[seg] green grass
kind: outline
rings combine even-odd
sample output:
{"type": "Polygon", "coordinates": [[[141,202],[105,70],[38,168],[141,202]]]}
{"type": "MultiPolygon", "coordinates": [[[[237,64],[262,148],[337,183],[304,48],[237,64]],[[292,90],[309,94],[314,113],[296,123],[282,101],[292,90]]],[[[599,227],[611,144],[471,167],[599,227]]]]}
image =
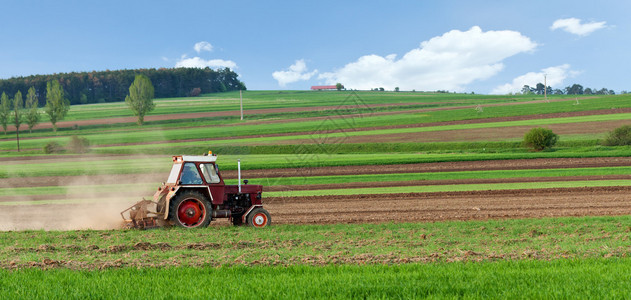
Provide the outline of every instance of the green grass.
{"type": "Polygon", "coordinates": [[[0,267],[7,268],[12,260],[16,266],[28,267],[31,262],[40,262],[45,258],[65,262],[59,267],[76,268],[94,268],[118,261],[118,267],[163,267],[177,265],[190,267],[248,265],[316,265],[339,264],[400,264],[419,262],[481,261],[537,259],[624,257],[628,255],[628,234],[631,217],[627,216],[609,217],[577,217],[473,221],[456,221],[425,223],[343,224],[331,225],[275,225],[259,231],[249,227],[216,226],[195,230],[174,228],[145,231],[129,230],[25,231],[0,232],[0,267]]]}
{"type": "Polygon", "coordinates": [[[134,230],[39,231],[0,232],[0,298],[55,298],[61,295],[79,298],[249,298],[254,294],[259,298],[415,298],[419,297],[510,298],[623,298],[631,292],[628,282],[631,277],[628,254],[628,234],[631,216],[610,217],[549,218],[513,220],[457,221],[429,223],[308,225],[282,225],[260,230],[243,227],[214,227],[196,230],[164,229],[145,231],[134,230]]]}
{"type": "MultiPolygon", "coordinates": [[[[357,91],[325,92],[299,91],[245,91],[243,95],[244,109],[248,110],[257,109],[267,109],[291,107],[309,107],[351,105],[361,106],[367,104],[402,103],[417,103],[440,102],[450,106],[471,104],[525,101],[543,97],[537,96],[500,96],[457,94],[413,93],[402,92],[398,93],[357,91]]],[[[190,98],[177,98],[155,99],[156,109],[150,113],[155,115],[213,111],[222,111],[239,110],[239,92],[206,94],[200,97],[190,98]]],[[[65,120],[65,121],[134,116],[123,101],[114,103],[79,105],[73,106],[65,120]]]]}
{"type": "Polygon", "coordinates": [[[320,267],[301,266],[281,267],[248,267],[141,269],[127,268],[98,271],[38,270],[0,271],[0,298],[53,299],[61,296],[73,298],[126,299],[133,298],[172,299],[176,298],[265,299],[390,299],[441,298],[566,299],[582,299],[625,298],[631,293],[629,259],[589,259],[582,260],[526,261],[504,261],[489,263],[470,263],[352,266],[331,265],[320,267]]]}

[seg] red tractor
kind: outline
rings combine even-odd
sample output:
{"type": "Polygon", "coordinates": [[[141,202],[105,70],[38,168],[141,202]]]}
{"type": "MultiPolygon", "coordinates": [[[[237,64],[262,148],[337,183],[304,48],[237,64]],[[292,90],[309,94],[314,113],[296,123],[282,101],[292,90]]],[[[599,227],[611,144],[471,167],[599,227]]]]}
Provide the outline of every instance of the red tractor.
{"type": "Polygon", "coordinates": [[[251,226],[260,228],[270,226],[271,218],[268,212],[263,208],[261,200],[262,185],[248,185],[246,179],[241,186],[241,175],[239,162],[238,185],[226,185],[216,164],[217,156],[210,153],[202,156],[173,156],[173,165],[167,180],[159,187],[152,200],[143,200],[120,213],[128,227],[141,228],[141,229],[172,225],[189,228],[206,227],[214,218],[229,218],[234,225],[247,224],[251,226]]]}

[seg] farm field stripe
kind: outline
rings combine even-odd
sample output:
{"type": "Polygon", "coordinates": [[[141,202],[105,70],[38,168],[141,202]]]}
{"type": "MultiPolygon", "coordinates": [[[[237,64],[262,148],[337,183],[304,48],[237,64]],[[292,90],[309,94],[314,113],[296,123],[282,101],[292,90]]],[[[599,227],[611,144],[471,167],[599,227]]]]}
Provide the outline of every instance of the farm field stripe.
{"type": "MultiPolygon", "coordinates": [[[[568,106],[572,99],[556,99],[552,102],[561,101],[554,104],[542,105],[532,98],[523,101],[523,99],[507,98],[488,99],[468,96],[460,94],[454,96],[463,99],[467,98],[467,100],[455,100],[463,103],[470,100],[472,104],[482,104],[486,102],[496,102],[490,105],[504,105],[526,104],[524,107],[514,108],[507,110],[501,106],[494,107],[492,114],[485,112],[483,116],[478,114],[472,116],[469,109],[459,109],[451,111],[447,114],[443,112],[438,115],[430,117],[430,122],[447,121],[470,119],[491,118],[505,116],[515,116],[561,112],[573,112],[595,110],[616,107],[625,107],[629,106],[628,99],[618,96],[599,97],[594,99],[580,98],[586,101],[579,106],[573,105],[568,106]],[[458,116],[454,118],[455,111],[458,116]]],[[[92,106],[96,107],[107,106],[115,107],[114,111],[124,111],[126,115],[131,116],[131,112],[123,105],[118,103],[114,104],[92,104],[88,105],[74,106],[70,113],[76,113],[76,110],[91,110],[92,106]]],[[[179,104],[175,104],[179,108],[189,108],[188,101],[194,102],[197,100],[191,99],[183,99],[179,104]]],[[[313,102],[314,106],[330,104],[337,104],[332,102],[326,102],[322,99],[313,102]]],[[[430,95],[431,97],[435,97],[432,101],[440,100],[444,102],[450,102],[441,95],[430,95]]],[[[97,109],[98,114],[95,114],[92,119],[102,117],[105,112],[101,109],[97,109]]],[[[23,137],[36,136],[44,132],[37,130],[35,134],[30,134],[26,133],[23,137]]],[[[401,103],[397,102],[387,101],[382,98],[376,103],[401,103]]],[[[83,130],[73,130],[71,134],[83,134],[83,130]]],[[[429,95],[422,95],[421,97],[415,99],[415,101],[419,101],[424,98],[429,95]]],[[[299,101],[293,105],[303,105],[304,101],[299,101]]],[[[169,112],[179,112],[172,108],[168,108],[169,112]]],[[[389,112],[376,112],[375,115],[387,113],[389,112]]],[[[202,111],[208,107],[201,105],[202,111]]],[[[395,95],[387,95],[388,97],[392,98],[395,95]]],[[[61,130],[58,134],[65,134],[61,130]]],[[[403,110],[406,106],[400,106],[403,110]]],[[[0,137],[1,140],[7,137],[0,137]]],[[[414,112],[414,110],[409,110],[409,112],[414,112]]],[[[367,95],[371,97],[375,95],[367,95]]]]}
{"type": "MultiPolygon", "coordinates": [[[[309,154],[309,160],[305,160],[302,156],[295,154],[262,154],[240,155],[220,155],[218,163],[223,170],[236,170],[237,159],[241,159],[243,170],[257,170],[274,169],[353,166],[369,166],[378,163],[388,165],[451,162],[504,161],[527,159],[564,159],[577,158],[602,159],[615,160],[617,156],[621,159],[631,156],[631,148],[622,147],[610,150],[590,152],[572,152],[561,150],[553,152],[495,153],[429,153],[419,154],[411,153],[372,154],[309,154]]],[[[19,164],[6,164],[0,171],[0,178],[54,176],[106,175],[119,174],[167,174],[171,166],[171,158],[168,154],[161,157],[151,156],[144,158],[99,159],[92,157],[87,160],[71,158],[67,160],[57,156],[57,161],[48,161],[42,162],[34,160],[19,164]]]]}
{"type": "Polygon", "coordinates": [[[437,298],[570,299],[623,299],[631,293],[631,288],[627,281],[631,274],[628,265],[631,259],[620,258],[608,259],[600,258],[582,260],[524,261],[500,261],[484,263],[446,263],[391,265],[349,265],[250,267],[238,266],[219,268],[206,267],[198,268],[156,268],[142,269],[130,268],[84,271],[60,270],[38,270],[0,271],[0,277],[3,283],[0,293],[1,298],[52,299],[57,298],[61,295],[71,295],[76,298],[131,299],[146,298],[148,290],[128,288],[132,286],[142,286],[152,282],[151,294],[170,299],[177,298],[247,299],[254,295],[261,299],[398,299],[437,298]]]}
{"type": "MultiPolygon", "coordinates": [[[[561,179],[565,176],[579,177],[592,176],[631,175],[631,167],[604,167],[602,168],[578,168],[556,169],[531,169],[509,170],[462,171],[450,172],[399,173],[377,174],[363,174],[350,176],[346,175],[330,176],[290,177],[262,178],[249,178],[250,184],[260,184],[268,187],[281,186],[338,184],[353,183],[423,181],[481,179],[515,178],[557,177],[561,179]]],[[[88,190],[92,193],[104,193],[112,191],[149,190],[160,184],[156,182],[129,184],[88,184],[87,181],[71,185],[55,186],[37,186],[0,188],[0,197],[14,196],[47,195],[57,195],[61,194],[72,195],[79,195],[88,190]]],[[[237,184],[237,179],[224,179],[226,184],[237,184]]]]}
{"type": "MultiPolygon", "coordinates": [[[[302,140],[310,140],[321,141],[351,137],[363,136],[384,135],[414,133],[459,130],[509,127],[522,126],[537,126],[559,124],[586,123],[617,120],[625,120],[631,118],[631,114],[617,114],[576,117],[545,119],[525,120],[515,121],[482,123],[462,124],[438,126],[400,128],[365,130],[360,130],[356,131],[350,130],[341,132],[321,131],[315,131],[305,134],[270,136],[243,138],[180,142],[172,143],[152,143],[143,147],[141,143],[125,146],[118,145],[113,147],[117,149],[134,148],[140,148],[163,147],[168,145],[175,146],[195,146],[212,144],[213,145],[238,145],[264,143],[273,143],[281,141],[302,140]]],[[[96,148],[111,148],[106,145],[96,148]]]]}
{"type": "MultiPolygon", "coordinates": [[[[156,182],[151,184],[92,186],[51,186],[27,188],[6,188],[0,189],[0,205],[19,205],[28,204],[32,205],[47,204],[80,203],[87,202],[107,201],[109,202],[118,201],[137,200],[143,198],[151,199],[151,191],[160,184],[156,182]],[[85,196],[85,190],[90,190],[89,196],[85,196]],[[107,197],[113,195],[120,195],[117,197],[107,197]]],[[[487,179],[473,179],[466,182],[459,180],[398,181],[387,181],[329,184],[281,185],[264,185],[264,197],[274,197],[279,193],[292,196],[294,192],[306,191],[376,189],[381,188],[392,189],[399,187],[397,193],[417,193],[416,189],[423,189],[420,193],[427,193],[436,191],[427,191],[422,187],[455,186],[464,186],[500,184],[518,184],[527,183],[531,184],[545,182],[559,182],[557,178],[536,177],[529,180],[519,180],[519,178],[491,180],[487,179]]],[[[621,178],[613,176],[590,178],[586,176],[575,176],[562,182],[583,181],[600,181],[627,180],[627,178],[621,178]]],[[[226,184],[236,184],[235,180],[226,184]]],[[[380,193],[392,193],[386,190],[380,193]]],[[[453,190],[449,188],[448,192],[453,190]]],[[[527,187],[523,189],[531,189],[527,187]]]]}
{"type": "Polygon", "coordinates": [[[563,181],[541,182],[504,183],[484,184],[468,184],[448,185],[426,186],[409,186],[366,188],[340,189],[311,190],[272,192],[267,192],[264,196],[271,197],[291,197],[314,196],[339,195],[355,195],[378,194],[409,193],[455,192],[462,191],[507,190],[532,189],[561,188],[584,187],[626,186],[631,186],[631,180],[600,180],[598,181],[563,181]]]}
{"type": "MultiPolygon", "coordinates": [[[[512,103],[529,102],[536,98],[530,95],[516,96],[501,96],[454,94],[444,95],[432,93],[417,93],[403,92],[395,94],[389,93],[361,92],[363,91],[347,92],[324,93],[309,91],[270,91],[276,94],[272,96],[268,91],[248,91],[243,95],[249,110],[270,109],[323,107],[324,106],[337,107],[341,104],[358,105],[394,105],[406,103],[427,103],[438,102],[454,106],[460,106],[464,104],[472,104],[512,103]],[[357,95],[357,99],[348,99],[353,95],[357,95]]],[[[152,111],[152,115],[208,111],[211,106],[213,111],[238,111],[239,103],[239,94],[228,92],[202,96],[198,98],[169,98],[155,99],[156,109],[152,111]]],[[[132,112],[128,109],[124,102],[81,105],[74,105],[65,119],[69,121],[110,117],[133,116],[132,112]]],[[[548,97],[554,101],[573,100],[563,97],[558,98],[548,97]]]]}
{"type": "MultiPolygon", "coordinates": [[[[624,175],[631,175],[631,167],[597,167],[593,168],[575,168],[553,169],[531,169],[509,170],[499,170],[439,172],[410,173],[366,174],[353,175],[325,176],[286,177],[266,178],[254,178],[250,179],[251,184],[274,185],[303,185],[322,184],[343,183],[366,182],[401,181],[434,180],[471,179],[523,178],[544,177],[587,176],[624,175]]],[[[236,180],[226,180],[226,184],[236,184],[236,180]]]]}
{"type": "Polygon", "coordinates": [[[261,231],[246,227],[216,226],[187,230],[181,228],[159,229],[151,232],[134,230],[8,231],[0,232],[0,239],[7,247],[0,248],[0,269],[12,269],[10,261],[17,260],[14,267],[43,268],[42,258],[61,260],[57,267],[83,269],[101,269],[104,263],[121,259],[119,265],[109,267],[188,267],[244,265],[248,266],[354,264],[402,264],[418,262],[489,261],[500,259],[518,260],[576,258],[597,258],[607,254],[611,256],[625,256],[628,251],[628,226],[631,216],[581,217],[457,221],[344,224],[276,225],[261,231]]]}
{"type": "MultiPolygon", "coordinates": [[[[134,144],[141,143],[153,143],[153,141],[168,140],[178,140],[189,141],[200,134],[189,136],[187,132],[178,132],[166,131],[175,134],[170,137],[166,137],[155,130],[143,130],[138,132],[118,133],[112,133],[102,134],[102,131],[92,131],[100,134],[90,134],[86,135],[91,141],[93,145],[116,145],[114,141],[134,144]]],[[[61,136],[56,138],[24,139],[22,143],[26,149],[41,149],[46,142],[54,141],[65,142],[61,136]]],[[[363,124],[358,124],[374,117],[382,123],[385,119],[376,116],[358,119],[354,119],[354,127],[375,126],[375,122],[370,122],[363,124]]],[[[303,131],[310,131],[315,129],[306,130],[303,123],[294,123],[294,126],[285,126],[285,128],[294,128],[292,132],[303,131]]],[[[393,118],[390,116],[389,120],[392,122],[404,124],[412,122],[418,122],[407,118],[393,118]],[[402,123],[399,121],[406,120],[402,123]]],[[[7,140],[5,141],[0,141],[0,148],[7,150],[13,149],[13,142],[7,140]]],[[[241,134],[231,130],[229,135],[222,135],[225,136],[236,136],[243,135],[247,136],[247,130],[241,134]]],[[[72,133],[59,132],[59,134],[82,134],[73,131],[72,133]]],[[[207,131],[217,126],[208,126],[203,130],[207,131]]],[[[316,122],[314,126],[322,126],[321,120],[320,123],[316,122]]],[[[216,132],[211,134],[213,136],[222,136],[216,132]]],[[[175,128],[170,130],[182,130],[187,128],[175,128]]],[[[279,134],[277,133],[269,133],[269,129],[265,134],[279,134]]],[[[280,133],[284,135],[291,132],[280,133]]],[[[196,129],[194,128],[188,128],[190,130],[196,129]]],[[[360,137],[366,135],[356,135],[360,137]]],[[[151,149],[155,147],[150,147],[146,149],[151,149]]],[[[260,129],[258,125],[256,130],[260,129]]],[[[437,128],[442,126],[433,126],[437,128]]],[[[0,136],[0,140],[4,139],[0,136]]],[[[488,116],[492,118],[495,116],[488,116]]]]}
{"type": "MultiPolygon", "coordinates": [[[[421,115],[415,114],[409,114],[398,116],[364,116],[359,119],[354,119],[351,128],[370,127],[389,124],[411,124],[420,122],[424,123],[428,122],[421,115]],[[384,120],[391,120],[387,122],[384,120]]],[[[199,130],[199,128],[173,128],[175,129],[162,130],[164,135],[157,135],[151,130],[143,130],[139,132],[128,132],[127,134],[133,134],[135,141],[143,141],[148,142],[158,140],[176,140],[193,138],[193,135],[187,132],[191,130],[199,130]]],[[[266,124],[264,134],[285,134],[295,132],[316,131],[324,124],[320,121],[295,122],[279,124],[266,124]]],[[[212,136],[234,136],[247,135],[253,131],[247,129],[253,125],[244,124],[246,125],[238,125],[239,129],[236,128],[230,129],[230,135],[223,134],[227,129],[218,130],[215,126],[205,126],[202,129],[212,136]]],[[[121,140],[120,133],[106,133],[98,132],[98,134],[83,134],[95,144],[106,145],[108,140],[117,141],[121,140]]],[[[587,121],[600,120],[619,120],[614,117],[606,117],[606,115],[598,115],[596,116],[584,116],[564,118],[552,118],[547,120],[563,119],[567,119],[570,123],[575,122],[579,122],[582,117],[587,121]]],[[[493,122],[485,124],[496,124],[495,126],[519,126],[520,122],[513,125],[507,124],[501,125],[496,125],[505,122],[493,122]]],[[[456,129],[443,129],[446,130],[455,130],[461,128],[479,128],[477,127],[467,127],[466,124],[459,124],[466,127],[453,127],[456,129]]],[[[537,121],[529,120],[520,120],[521,124],[530,124],[537,121]]],[[[29,148],[30,139],[24,138],[25,148],[29,148]]],[[[336,125],[336,129],[340,129],[347,128],[349,126],[340,127],[341,123],[336,125]]],[[[568,123],[562,120],[558,121],[552,121],[551,125],[559,122],[564,123],[568,123]]],[[[258,124],[256,132],[260,132],[262,125],[258,124]]],[[[426,128],[438,127],[439,128],[445,126],[434,126],[426,128]]],[[[3,143],[0,142],[0,146],[4,148],[3,143]]],[[[458,126],[456,125],[444,125],[447,126],[458,126]]],[[[616,115],[625,115],[623,114],[613,114],[616,115]]],[[[470,116],[464,119],[470,119],[470,116]]],[[[439,129],[433,129],[434,132],[439,129]]],[[[382,134],[378,132],[374,134],[382,134]]],[[[488,116],[492,118],[495,116],[488,116]]]]}

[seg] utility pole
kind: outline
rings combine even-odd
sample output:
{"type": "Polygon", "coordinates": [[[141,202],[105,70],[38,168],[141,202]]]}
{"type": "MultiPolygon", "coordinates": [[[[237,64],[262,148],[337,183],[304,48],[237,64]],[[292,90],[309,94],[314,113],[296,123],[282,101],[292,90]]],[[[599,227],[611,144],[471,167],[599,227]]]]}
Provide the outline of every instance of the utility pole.
{"type": "Polygon", "coordinates": [[[240,90],[240,120],[243,120],[243,105],[242,90],[240,90]]]}
{"type": "Polygon", "coordinates": [[[548,99],[547,98],[547,74],[544,73],[544,97],[546,102],[549,103],[548,99]]]}

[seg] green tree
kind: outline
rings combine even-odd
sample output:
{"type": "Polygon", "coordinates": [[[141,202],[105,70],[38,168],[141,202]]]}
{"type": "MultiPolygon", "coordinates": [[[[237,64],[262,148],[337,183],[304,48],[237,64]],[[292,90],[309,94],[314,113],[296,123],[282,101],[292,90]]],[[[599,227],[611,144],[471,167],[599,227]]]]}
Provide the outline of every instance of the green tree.
{"type": "Polygon", "coordinates": [[[22,95],[21,91],[18,90],[15,95],[13,101],[13,115],[14,123],[16,130],[16,134],[17,148],[18,152],[20,151],[19,140],[19,128],[22,123],[23,119],[23,108],[24,104],[22,95]]]}
{"type": "Polygon", "coordinates": [[[153,102],[154,94],[154,88],[150,80],[147,76],[141,74],[136,76],[134,81],[129,88],[129,95],[125,97],[125,101],[130,108],[138,118],[138,124],[141,125],[144,123],[144,116],[150,111],[154,109],[155,105],[153,102]]]}
{"type": "Polygon", "coordinates": [[[631,145],[631,126],[625,125],[615,129],[609,133],[603,142],[603,145],[608,146],[622,146],[631,145]]]}
{"type": "Polygon", "coordinates": [[[584,92],[583,86],[579,84],[574,84],[571,86],[569,86],[565,88],[565,90],[566,94],[570,95],[574,95],[583,94],[584,92]]]}
{"type": "Polygon", "coordinates": [[[535,88],[534,91],[537,95],[543,95],[545,90],[545,88],[544,84],[540,83],[537,83],[535,88]]]}
{"type": "Polygon", "coordinates": [[[38,98],[35,91],[35,87],[31,87],[28,91],[26,98],[26,105],[27,111],[25,116],[26,120],[25,120],[28,126],[30,132],[32,133],[32,128],[38,124],[40,120],[40,115],[38,107],[38,98]]]}
{"type": "Polygon", "coordinates": [[[13,115],[14,125],[16,126],[16,130],[19,130],[20,125],[22,124],[23,118],[23,113],[24,103],[21,91],[18,90],[15,95],[13,101],[13,115]]]}
{"type": "Polygon", "coordinates": [[[336,88],[339,92],[340,91],[345,88],[344,87],[341,83],[336,83],[336,88]]]}
{"type": "Polygon", "coordinates": [[[70,101],[64,98],[64,93],[63,89],[57,80],[53,80],[48,82],[47,81],[46,90],[47,90],[45,111],[47,115],[48,115],[53,126],[53,131],[56,132],[57,128],[56,123],[64,118],[70,108],[70,101]]]}
{"type": "Polygon", "coordinates": [[[11,102],[7,95],[3,92],[0,98],[0,123],[2,126],[6,135],[7,131],[7,127],[9,122],[9,118],[11,111],[11,102]]]}
{"type": "Polygon", "coordinates": [[[523,144],[524,146],[532,148],[536,151],[541,151],[545,149],[550,148],[555,145],[558,140],[558,135],[554,133],[549,129],[537,127],[538,128],[533,128],[525,134],[523,144]]]}

